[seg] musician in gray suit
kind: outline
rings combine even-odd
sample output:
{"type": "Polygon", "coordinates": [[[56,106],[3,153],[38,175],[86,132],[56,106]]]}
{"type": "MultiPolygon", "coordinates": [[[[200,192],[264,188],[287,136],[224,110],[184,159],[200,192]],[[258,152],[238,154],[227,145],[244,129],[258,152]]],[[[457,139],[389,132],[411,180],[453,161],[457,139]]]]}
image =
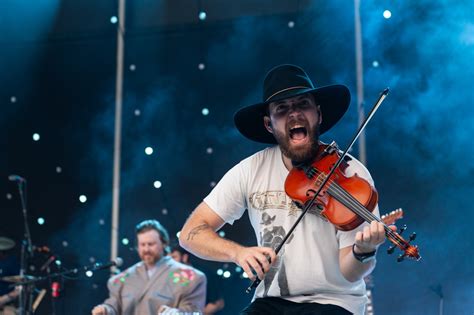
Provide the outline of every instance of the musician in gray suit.
{"type": "Polygon", "coordinates": [[[108,280],[108,286],[110,297],[92,310],[92,315],[145,315],[168,314],[201,314],[205,305],[206,295],[206,277],[202,272],[190,266],[177,262],[165,254],[169,244],[169,235],[165,228],[156,220],[147,220],[139,223],[136,227],[138,246],[138,251],[141,261],[108,280]]]}

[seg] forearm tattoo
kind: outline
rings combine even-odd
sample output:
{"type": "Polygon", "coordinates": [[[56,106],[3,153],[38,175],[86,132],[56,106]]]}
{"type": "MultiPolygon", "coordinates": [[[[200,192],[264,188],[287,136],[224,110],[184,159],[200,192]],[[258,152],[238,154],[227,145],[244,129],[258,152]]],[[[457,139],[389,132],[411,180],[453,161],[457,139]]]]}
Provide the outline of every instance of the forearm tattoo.
{"type": "Polygon", "coordinates": [[[199,225],[194,228],[189,232],[187,236],[187,240],[193,240],[195,236],[196,236],[202,231],[209,228],[210,226],[208,224],[204,223],[204,224],[199,225]]]}

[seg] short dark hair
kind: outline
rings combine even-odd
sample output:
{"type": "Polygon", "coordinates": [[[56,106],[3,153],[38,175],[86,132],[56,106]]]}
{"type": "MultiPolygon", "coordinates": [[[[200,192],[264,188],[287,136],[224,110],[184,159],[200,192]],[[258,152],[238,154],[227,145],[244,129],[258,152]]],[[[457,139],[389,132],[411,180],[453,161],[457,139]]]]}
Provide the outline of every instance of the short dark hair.
{"type": "Polygon", "coordinates": [[[167,231],[164,227],[164,226],[159,223],[159,221],[152,219],[150,219],[148,220],[143,221],[136,225],[135,231],[137,235],[146,232],[150,230],[154,230],[157,231],[160,237],[161,241],[167,248],[170,242],[169,235],[167,231]]]}
{"type": "Polygon", "coordinates": [[[171,253],[176,251],[181,253],[182,254],[187,254],[189,255],[190,253],[182,247],[180,246],[178,241],[175,241],[171,243],[170,247],[170,251],[171,253]]]}

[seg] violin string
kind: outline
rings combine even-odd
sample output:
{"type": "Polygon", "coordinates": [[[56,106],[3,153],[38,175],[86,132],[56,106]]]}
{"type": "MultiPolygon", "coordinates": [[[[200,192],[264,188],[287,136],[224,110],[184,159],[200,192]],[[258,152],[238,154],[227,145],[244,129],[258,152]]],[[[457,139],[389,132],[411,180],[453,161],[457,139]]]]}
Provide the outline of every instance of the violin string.
{"type": "MultiPolygon", "coordinates": [[[[374,220],[381,222],[381,220],[371,212],[366,209],[362,204],[346,191],[338,184],[333,179],[329,179],[328,183],[329,187],[328,191],[330,192],[331,188],[334,195],[338,195],[340,199],[336,198],[339,201],[344,203],[345,200],[346,204],[344,205],[350,209],[353,208],[355,213],[361,217],[369,223],[374,220]]],[[[401,236],[394,232],[388,227],[384,223],[384,228],[391,241],[401,248],[407,248],[406,242],[401,236]]],[[[320,171],[315,168],[312,169],[320,174],[325,175],[324,173],[320,171]]]]}
{"type": "MultiPolygon", "coordinates": [[[[356,199],[335,182],[331,182],[328,192],[332,195],[339,201],[343,203],[344,205],[350,209],[353,209],[355,213],[361,217],[369,223],[374,220],[381,222],[379,218],[369,211],[356,199]]],[[[384,228],[387,234],[392,237],[392,241],[401,247],[406,248],[405,243],[398,234],[394,233],[391,229],[384,224],[384,228]]]]}

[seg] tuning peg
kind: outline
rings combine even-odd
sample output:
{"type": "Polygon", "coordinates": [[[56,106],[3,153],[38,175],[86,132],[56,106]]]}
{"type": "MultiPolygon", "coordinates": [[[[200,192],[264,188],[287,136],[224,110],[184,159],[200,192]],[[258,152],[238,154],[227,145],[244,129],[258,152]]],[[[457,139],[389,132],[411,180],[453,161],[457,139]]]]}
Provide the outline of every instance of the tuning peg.
{"type": "Polygon", "coordinates": [[[391,245],[387,250],[388,255],[389,254],[392,254],[394,251],[396,247],[395,245],[391,245]]]}
{"type": "Polygon", "coordinates": [[[417,235],[416,232],[414,232],[410,235],[409,240],[411,241],[415,240],[417,235]]]}
{"type": "Polygon", "coordinates": [[[397,257],[397,262],[402,262],[404,259],[406,255],[407,254],[400,254],[398,258],[397,257]]]}
{"type": "Polygon", "coordinates": [[[399,234],[402,234],[407,228],[407,226],[405,225],[399,229],[399,234]]]}

